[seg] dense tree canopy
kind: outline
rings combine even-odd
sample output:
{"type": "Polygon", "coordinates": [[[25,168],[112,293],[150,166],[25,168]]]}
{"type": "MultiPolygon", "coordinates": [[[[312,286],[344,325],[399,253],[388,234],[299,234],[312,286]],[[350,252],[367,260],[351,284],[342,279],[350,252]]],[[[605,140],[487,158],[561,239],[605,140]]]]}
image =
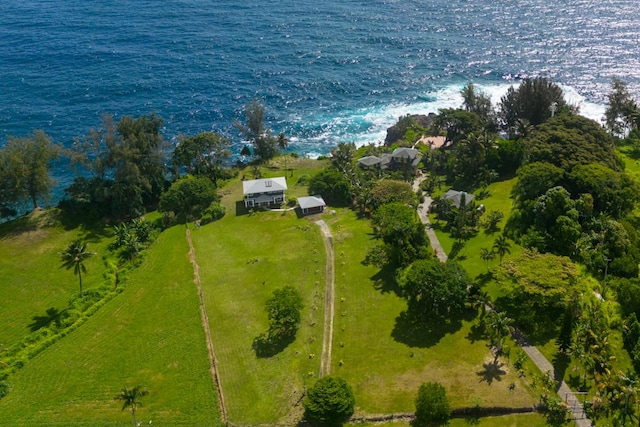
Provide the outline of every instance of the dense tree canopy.
{"type": "Polygon", "coordinates": [[[23,202],[30,202],[35,210],[38,206],[38,200],[47,200],[54,183],[48,172],[52,161],[57,159],[61,148],[51,141],[44,131],[39,130],[33,132],[30,136],[23,138],[9,137],[7,144],[0,152],[0,211],[0,217],[7,216],[16,212],[16,208],[23,202]]]}
{"type": "Polygon", "coordinates": [[[434,382],[428,382],[421,385],[415,400],[416,411],[415,412],[415,424],[418,426],[436,426],[447,425],[451,415],[450,407],[445,388],[440,383],[434,382]]]}
{"type": "Polygon", "coordinates": [[[510,317],[515,318],[519,326],[529,331],[534,331],[548,327],[552,329],[558,326],[567,302],[581,289],[577,279],[578,271],[576,267],[569,258],[529,251],[522,254],[495,268],[494,277],[504,296],[497,300],[498,306],[506,311],[510,317]]]}
{"type": "Polygon", "coordinates": [[[343,173],[334,167],[330,167],[322,170],[312,177],[309,183],[309,195],[322,195],[323,199],[329,204],[335,206],[348,206],[351,202],[351,196],[350,185],[343,173]]]}
{"type": "Polygon", "coordinates": [[[301,319],[301,311],[304,306],[302,298],[298,291],[293,286],[285,286],[285,287],[274,291],[273,296],[268,299],[266,305],[266,310],[268,314],[269,322],[269,332],[273,335],[286,335],[295,334],[301,319]]]}
{"type": "Polygon", "coordinates": [[[235,125],[244,137],[253,144],[253,155],[257,157],[259,161],[264,162],[274,157],[278,152],[278,138],[273,135],[270,129],[265,128],[265,107],[258,100],[254,100],[250,103],[247,103],[244,110],[245,114],[245,123],[236,122],[235,125]]]}
{"type": "Polygon", "coordinates": [[[388,259],[394,266],[404,266],[419,258],[424,258],[426,254],[426,236],[423,225],[420,221],[414,208],[402,203],[395,202],[383,205],[375,212],[372,219],[373,227],[376,232],[383,240],[388,259]]]}
{"type": "Polygon", "coordinates": [[[541,125],[524,141],[528,162],[545,162],[550,163],[568,172],[575,166],[579,164],[600,163],[618,172],[622,167],[621,163],[616,154],[612,137],[608,134],[594,121],[578,115],[568,114],[558,114],[553,119],[541,125]]]}
{"type": "Polygon", "coordinates": [[[468,294],[468,288],[470,284],[470,280],[465,270],[457,263],[450,261],[446,263],[442,263],[436,258],[415,261],[403,270],[398,278],[398,282],[404,296],[407,300],[409,314],[428,323],[439,322],[446,322],[463,311],[468,294]]]}
{"type": "Polygon", "coordinates": [[[355,406],[355,398],[351,388],[344,379],[334,376],[324,376],[317,381],[308,391],[303,403],[305,409],[304,416],[313,426],[333,426],[340,425],[345,422],[353,415],[355,406]]]}
{"type": "Polygon", "coordinates": [[[200,175],[209,177],[217,187],[217,180],[221,175],[223,163],[228,159],[231,154],[230,149],[230,143],[228,139],[218,134],[211,132],[204,132],[192,137],[187,138],[180,142],[173,152],[172,163],[175,168],[184,167],[187,173],[196,176],[200,175]]]}
{"type": "Polygon", "coordinates": [[[158,208],[162,212],[174,212],[180,221],[186,221],[190,219],[199,217],[210,205],[214,201],[218,200],[215,187],[209,178],[201,176],[197,177],[187,175],[173,183],[169,189],[161,195],[158,208]]]}
{"type": "Polygon", "coordinates": [[[517,181],[512,190],[512,194],[517,201],[522,203],[528,200],[532,200],[544,194],[547,190],[560,184],[564,176],[564,171],[560,168],[550,163],[544,162],[533,162],[520,167],[517,171],[517,181]]]}
{"type": "Polygon", "coordinates": [[[526,121],[535,127],[552,117],[551,107],[553,103],[557,112],[566,105],[562,90],[558,85],[543,77],[537,78],[525,78],[517,88],[510,87],[505,95],[501,99],[499,106],[499,114],[502,124],[505,129],[512,129],[516,127],[519,121],[526,121]]]}
{"type": "Polygon", "coordinates": [[[476,87],[471,81],[465,85],[461,91],[461,94],[463,98],[463,107],[465,110],[476,114],[486,126],[490,128],[494,126],[495,116],[491,100],[488,95],[487,95],[476,87]]]}
{"type": "Polygon", "coordinates": [[[460,109],[442,109],[434,120],[434,126],[437,130],[446,132],[446,140],[451,143],[455,144],[463,139],[471,133],[482,129],[483,125],[479,116],[473,112],[460,109]]]}
{"type": "Polygon", "coordinates": [[[376,182],[371,190],[372,206],[375,208],[387,203],[397,202],[409,205],[417,205],[417,199],[412,187],[409,183],[402,181],[386,179],[383,179],[376,182]]]}
{"type": "Polygon", "coordinates": [[[605,112],[605,120],[607,129],[615,135],[620,137],[625,135],[629,130],[638,127],[638,107],[636,102],[632,97],[625,82],[615,77],[612,81],[612,89],[608,96],[607,105],[605,112]]]}

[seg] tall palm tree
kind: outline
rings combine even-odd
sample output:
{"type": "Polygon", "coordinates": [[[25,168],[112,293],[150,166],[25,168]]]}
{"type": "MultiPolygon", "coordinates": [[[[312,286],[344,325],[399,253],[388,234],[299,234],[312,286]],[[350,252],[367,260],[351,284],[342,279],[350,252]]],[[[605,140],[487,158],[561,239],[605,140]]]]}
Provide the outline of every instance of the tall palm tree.
{"type": "Polygon", "coordinates": [[[499,257],[499,264],[501,265],[503,258],[505,254],[510,254],[510,244],[505,236],[503,234],[494,240],[493,248],[499,257]]]}
{"type": "Polygon", "coordinates": [[[60,255],[63,263],[61,267],[65,267],[67,269],[73,269],[76,276],[77,274],[79,278],[80,294],[82,295],[83,291],[82,284],[82,273],[86,273],[86,268],[84,262],[89,258],[96,254],[95,253],[87,250],[87,244],[81,240],[78,239],[69,244],[65,250],[60,255]]]}
{"type": "Polygon", "coordinates": [[[282,151],[284,162],[285,176],[287,171],[286,162],[286,157],[287,157],[284,151],[288,146],[289,142],[284,133],[280,133],[277,138],[277,143],[280,150],[282,151]]]}
{"type": "Polygon", "coordinates": [[[133,418],[134,427],[137,427],[136,412],[137,408],[143,406],[140,400],[144,396],[148,395],[148,391],[143,389],[139,384],[138,386],[131,388],[124,386],[121,390],[119,394],[114,397],[114,400],[119,400],[123,401],[122,410],[129,408],[133,418]]]}
{"type": "Polygon", "coordinates": [[[513,319],[509,318],[504,312],[491,311],[487,316],[486,325],[489,327],[492,344],[496,345],[495,359],[497,360],[502,351],[502,347],[503,339],[510,334],[512,327],[513,319]]]}
{"type": "Polygon", "coordinates": [[[495,252],[486,248],[481,248],[481,252],[480,255],[481,259],[486,262],[485,263],[487,268],[487,273],[489,270],[489,262],[495,259],[495,252]]]}

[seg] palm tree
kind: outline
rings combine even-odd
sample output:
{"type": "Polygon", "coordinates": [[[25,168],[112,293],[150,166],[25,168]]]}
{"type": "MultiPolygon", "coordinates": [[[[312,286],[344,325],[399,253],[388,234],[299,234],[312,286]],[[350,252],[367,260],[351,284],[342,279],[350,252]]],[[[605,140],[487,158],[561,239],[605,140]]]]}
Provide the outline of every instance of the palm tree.
{"type": "Polygon", "coordinates": [[[481,248],[481,252],[480,255],[481,259],[486,262],[485,263],[487,268],[487,273],[489,270],[489,262],[495,259],[495,252],[486,248],[481,248]]]}
{"type": "Polygon", "coordinates": [[[284,133],[280,133],[277,138],[277,142],[278,146],[282,152],[284,161],[285,176],[287,171],[286,164],[286,155],[283,151],[288,147],[289,143],[289,142],[284,133]]]}
{"type": "Polygon", "coordinates": [[[502,343],[504,338],[510,334],[512,327],[513,319],[509,318],[504,312],[498,312],[492,311],[488,313],[486,323],[490,330],[490,333],[492,344],[496,346],[495,360],[502,353],[502,343]]]}
{"type": "Polygon", "coordinates": [[[114,400],[119,400],[123,401],[122,410],[129,408],[133,418],[134,427],[138,426],[135,414],[138,407],[142,407],[143,406],[140,400],[144,396],[148,395],[148,391],[143,389],[139,385],[131,389],[125,386],[121,390],[119,394],[114,397],[114,400]]]}
{"type": "Polygon", "coordinates": [[[96,254],[95,253],[87,250],[87,244],[81,240],[78,239],[69,244],[65,250],[65,251],[60,254],[63,262],[61,267],[65,267],[67,269],[73,269],[75,274],[79,277],[80,294],[83,295],[82,280],[82,273],[86,273],[86,268],[84,262],[89,258],[96,254]]]}
{"type": "Polygon", "coordinates": [[[502,235],[496,238],[492,247],[499,256],[499,264],[501,265],[503,258],[505,254],[510,254],[510,244],[505,236],[502,235]]]}

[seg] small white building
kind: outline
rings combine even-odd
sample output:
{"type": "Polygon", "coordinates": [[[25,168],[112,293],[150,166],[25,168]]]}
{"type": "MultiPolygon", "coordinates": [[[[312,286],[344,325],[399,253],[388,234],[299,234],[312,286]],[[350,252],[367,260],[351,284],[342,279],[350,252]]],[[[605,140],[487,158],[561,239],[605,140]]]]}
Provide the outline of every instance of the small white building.
{"type": "Polygon", "coordinates": [[[318,195],[313,196],[303,197],[298,198],[298,203],[303,215],[307,215],[319,213],[322,213],[326,207],[326,204],[322,197],[318,195]]]}
{"type": "Polygon", "coordinates": [[[253,180],[243,181],[244,204],[246,208],[280,205],[285,201],[284,191],[288,189],[285,177],[277,177],[273,178],[268,178],[253,180]]]}

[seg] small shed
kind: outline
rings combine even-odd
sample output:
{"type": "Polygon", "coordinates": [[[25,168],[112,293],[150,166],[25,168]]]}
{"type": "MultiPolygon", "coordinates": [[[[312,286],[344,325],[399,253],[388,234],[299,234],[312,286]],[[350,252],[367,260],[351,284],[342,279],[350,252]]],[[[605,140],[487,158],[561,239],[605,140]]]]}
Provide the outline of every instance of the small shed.
{"type": "Polygon", "coordinates": [[[320,195],[311,196],[303,197],[298,198],[298,203],[303,214],[303,215],[307,215],[319,213],[322,213],[326,207],[326,203],[320,195]]]}
{"type": "Polygon", "coordinates": [[[444,199],[451,201],[456,208],[460,208],[463,201],[465,206],[469,204],[475,197],[473,194],[467,193],[463,191],[458,191],[451,189],[446,192],[443,196],[444,199]]]}

